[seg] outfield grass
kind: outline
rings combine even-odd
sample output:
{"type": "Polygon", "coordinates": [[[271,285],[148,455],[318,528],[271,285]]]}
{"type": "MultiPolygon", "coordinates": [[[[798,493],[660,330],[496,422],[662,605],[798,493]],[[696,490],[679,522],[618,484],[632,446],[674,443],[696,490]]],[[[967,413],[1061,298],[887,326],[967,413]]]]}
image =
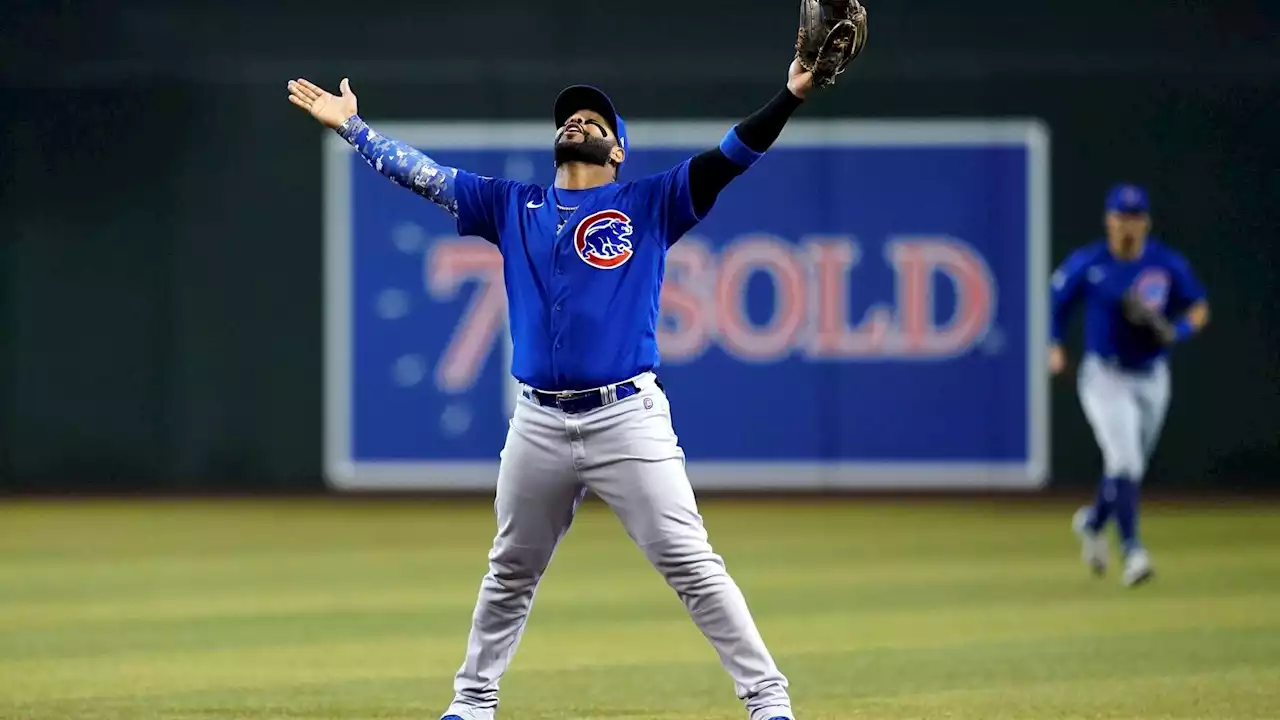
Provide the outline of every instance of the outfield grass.
{"type": "MultiPolygon", "coordinates": [[[[1280,507],[1150,507],[1142,525],[1159,575],[1136,591],[1087,575],[1068,529],[1070,506],[998,501],[908,503],[832,499],[824,502],[704,502],[703,510],[714,542],[743,588],[770,646],[789,678],[801,720],[864,718],[1280,718],[1280,507]]],[[[485,502],[167,501],[0,504],[0,719],[435,719],[449,699],[492,529],[491,507],[485,502]]],[[[605,509],[587,505],[546,577],[514,665],[503,684],[503,719],[646,718],[714,720],[746,717],[714,655],[674,597],[605,509]]]]}

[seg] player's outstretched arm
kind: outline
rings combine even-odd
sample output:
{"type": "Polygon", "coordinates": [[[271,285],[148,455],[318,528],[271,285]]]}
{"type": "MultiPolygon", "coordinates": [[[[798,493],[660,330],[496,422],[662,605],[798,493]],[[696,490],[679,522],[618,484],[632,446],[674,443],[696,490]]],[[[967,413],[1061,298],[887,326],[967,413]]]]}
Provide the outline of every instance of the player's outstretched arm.
{"type": "Polygon", "coordinates": [[[340,84],[340,95],[335,96],[303,78],[288,82],[290,102],[304,109],[325,126],[335,131],[358,151],[370,166],[397,184],[427,198],[456,217],[458,213],[458,204],[454,188],[457,170],[440,164],[413,147],[377,133],[359,117],[356,97],[351,90],[348,79],[344,78],[340,84]]]}
{"type": "Polygon", "coordinates": [[[814,84],[812,73],[804,70],[798,59],[793,61],[789,69],[787,84],[767,103],[728,131],[718,146],[692,157],[689,168],[689,189],[697,216],[702,217],[710,210],[719,194],[734,179],[751,167],[777,140],[789,119],[801,105],[814,84]]]}

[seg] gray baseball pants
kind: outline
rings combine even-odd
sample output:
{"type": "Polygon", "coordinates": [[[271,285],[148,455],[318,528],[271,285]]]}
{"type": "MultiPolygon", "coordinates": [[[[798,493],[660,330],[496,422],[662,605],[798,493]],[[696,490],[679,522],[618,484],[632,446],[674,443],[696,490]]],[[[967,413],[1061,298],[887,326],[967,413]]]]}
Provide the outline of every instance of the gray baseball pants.
{"type": "Polygon", "coordinates": [[[568,414],[521,396],[513,415],[499,465],[495,504],[497,530],[475,608],[464,661],[454,680],[455,697],[446,712],[470,720],[492,720],[498,704],[499,683],[519,644],[539,581],[588,490],[613,509],[626,531],[683,602],[691,618],[713,646],[752,720],[793,716],[785,678],[769,654],[742,593],[709,543],[684,466],[684,455],[673,429],[669,401],[650,372],[635,378],[640,393],[584,413],[568,414]]]}

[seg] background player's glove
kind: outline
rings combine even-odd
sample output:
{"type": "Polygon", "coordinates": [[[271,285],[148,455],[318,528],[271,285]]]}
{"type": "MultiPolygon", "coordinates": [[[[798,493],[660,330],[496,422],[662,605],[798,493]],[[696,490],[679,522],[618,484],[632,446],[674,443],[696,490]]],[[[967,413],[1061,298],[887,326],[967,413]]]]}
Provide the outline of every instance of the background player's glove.
{"type": "Polygon", "coordinates": [[[813,73],[814,87],[824,87],[834,84],[836,76],[844,71],[846,67],[862,50],[867,38],[867,11],[857,0],[801,0],[799,29],[796,42],[797,58],[804,69],[813,73]]]}
{"type": "Polygon", "coordinates": [[[1165,347],[1176,343],[1176,330],[1163,314],[1146,306],[1137,295],[1135,291],[1131,290],[1122,298],[1122,308],[1125,318],[1131,323],[1148,331],[1151,335],[1153,341],[1165,347]]]}

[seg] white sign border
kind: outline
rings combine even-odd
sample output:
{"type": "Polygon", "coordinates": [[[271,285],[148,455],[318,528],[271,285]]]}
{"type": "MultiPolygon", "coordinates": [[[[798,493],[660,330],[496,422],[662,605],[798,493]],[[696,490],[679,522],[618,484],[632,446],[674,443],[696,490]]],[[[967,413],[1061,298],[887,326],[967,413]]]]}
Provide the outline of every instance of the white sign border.
{"type": "MultiPolygon", "coordinates": [[[[1026,306],[1031,320],[1027,335],[1029,419],[1027,428],[1029,460],[1007,463],[723,462],[688,461],[689,478],[695,489],[759,491],[884,490],[1040,490],[1048,484],[1050,420],[1049,378],[1047,372],[1049,254],[1050,250],[1050,132],[1040,119],[1005,119],[799,119],[790,121],[773,148],[836,147],[1019,145],[1028,148],[1027,235],[1030,241],[1026,306]]],[[[351,491],[492,491],[497,475],[498,457],[491,461],[433,462],[354,462],[351,450],[352,334],[350,145],[330,132],[323,141],[324,283],[324,474],[330,488],[351,491]]],[[[380,133],[421,148],[446,147],[461,149],[545,149],[553,134],[549,121],[458,121],[430,122],[370,122],[380,133]]],[[[699,150],[716,145],[736,120],[629,120],[629,142],[632,147],[699,150]]]]}

